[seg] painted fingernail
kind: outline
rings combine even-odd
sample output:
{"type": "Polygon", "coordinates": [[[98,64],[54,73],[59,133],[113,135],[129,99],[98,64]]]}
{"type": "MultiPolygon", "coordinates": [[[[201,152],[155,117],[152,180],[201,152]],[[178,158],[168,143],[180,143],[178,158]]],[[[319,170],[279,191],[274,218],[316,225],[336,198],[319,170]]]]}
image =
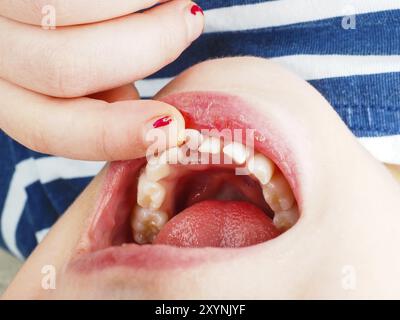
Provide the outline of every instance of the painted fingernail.
{"type": "Polygon", "coordinates": [[[195,4],[191,7],[190,11],[193,15],[197,15],[197,13],[202,13],[200,14],[204,15],[204,13],[201,7],[196,4],[195,4]]]}
{"type": "Polygon", "coordinates": [[[157,128],[164,127],[168,125],[172,122],[172,118],[170,116],[166,116],[156,120],[153,124],[153,128],[157,128]]]}

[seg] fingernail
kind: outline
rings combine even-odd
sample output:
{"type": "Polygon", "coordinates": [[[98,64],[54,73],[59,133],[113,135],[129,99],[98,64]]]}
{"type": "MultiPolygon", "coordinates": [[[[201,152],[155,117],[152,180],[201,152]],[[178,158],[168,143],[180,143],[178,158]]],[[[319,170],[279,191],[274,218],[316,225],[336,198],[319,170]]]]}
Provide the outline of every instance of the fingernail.
{"type": "Polygon", "coordinates": [[[192,2],[184,9],[188,12],[186,15],[186,20],[188,28],[188,33],[190,38],[189,41],[192,42],[192,41],[200,36],[203,30],[204,26],[204,13],[200,6],[192,2]]]}
{"type": "Polygon", "coordinates": [[[196,13],[202,13],[200,14],[204,15],[204,13],[201,7],[196,4],[193,4],[190,10],[191,14],[196,15],[198,14],[196,13]]]}
{"type": "Polygon", "coordinates": [[[164,116],[164,117],[157,119],[153,124],[153,128],[158,128],[163,127],[168,125],[172,122],[172,118],[169,116],[164,116]]]}
{"type": "Polygon", "coordinates": [[[144,140],[146,145],[158,146],[157,147],[158,150],[162,150],[182,144],[185,138],[185,123],[181,120],[169,115],[158,117],[150,120],[145,124],[144,129],[144,140]]]}

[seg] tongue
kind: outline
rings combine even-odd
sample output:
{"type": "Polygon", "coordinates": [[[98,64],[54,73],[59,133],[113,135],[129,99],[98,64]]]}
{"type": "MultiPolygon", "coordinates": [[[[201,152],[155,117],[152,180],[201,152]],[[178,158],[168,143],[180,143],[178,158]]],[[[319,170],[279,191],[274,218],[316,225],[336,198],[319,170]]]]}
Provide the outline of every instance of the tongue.
{"type": "Polygon", "coordinates": [[[244,247],[267,241],[279,235],[279,233],[269,217],[261,210],[257,207],[247,202],[235,201],[227,201],[207,200],[195,204],[173,217],[162,229],[155,239],[154,244],[165,244],[180,247],[244,247]]]}

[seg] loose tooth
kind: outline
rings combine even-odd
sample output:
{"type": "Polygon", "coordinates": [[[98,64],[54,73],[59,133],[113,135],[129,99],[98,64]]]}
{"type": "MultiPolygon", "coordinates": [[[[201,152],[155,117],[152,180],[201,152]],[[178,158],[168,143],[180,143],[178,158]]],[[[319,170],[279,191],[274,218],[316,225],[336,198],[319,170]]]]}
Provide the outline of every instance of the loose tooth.
{"type": "Polygon", "coordinates": [[[145,173],[142,173],[139,179],[138,185],[137,196],[137,203],[144,208],[159,209],[164,201],[166,193],[165,189],[160,183],[149,180],[145,173]]]}
{"type": "Polygon", "coordinates": [[[151,243],[155,237],[168,220],[168,216],[165,212],[149,209],[144,208],[137,206],[134,210],[131,220],[131,226],[133,230],[134,239],[138,244],[142,244],[151,243]]]}
{"type": "Polygon", "coordinates": [[[223,148],[223,153],[230,157],[235,163],[240,165],[245,163],[247,159],[249,156],[249,152],[247,148],[242,144],[237,142],[234,142],[227,145],[223,148]]]}
{"type": "Polygon", "coordinates": [[[299,214],[297,206],[294,206],[290,209],[285,211],[275,212],[275,214],[273,220],[274,225],[281,231],[285,231],[289,229],[297,222],[299,218],[299,214]]]}
{"type": "Polygon", "coordinates": [[[294,202],[294,197],[291,189],[288,183],[283,175],[280,171],[275,171],[275,172],[271,179],[267,184],[262,187],[264,197],[266,201],[271,208],[274,212],[285,211],[289,209],[293,206],[294,202]]]}
{"type": "Polygon", "coordinates": [[[146,166],[145,174],[149,180],[156,182],[170,175],[170,168],[169,164],[159,160],[160,159],[153,159],[153,161],[149,162],[146,166]]]}
{"type": "Polygon", "coordinates": [[[262,154],[256,154],[256,155],[248,160],[247,169],[248,167],[249,172],[255,176],[263,186],[266,184],[270,181],[272,176],[274,172],[275,166],[273,162],[262,154]]]}
{"type": "Polygon", "coordinates": [[[221,150],[221,142],[219,138],[213,137],[206,137],[199,147],[199,151],[202,153],[218,154],[221,150]]]}
{"type": "Polygon", "coordinates": [[[191,150],[198,150],[204,139],[203,135],[197,130],[193,129],[187,129],[185,130],[186,140],[186,146],[191,150]]]}

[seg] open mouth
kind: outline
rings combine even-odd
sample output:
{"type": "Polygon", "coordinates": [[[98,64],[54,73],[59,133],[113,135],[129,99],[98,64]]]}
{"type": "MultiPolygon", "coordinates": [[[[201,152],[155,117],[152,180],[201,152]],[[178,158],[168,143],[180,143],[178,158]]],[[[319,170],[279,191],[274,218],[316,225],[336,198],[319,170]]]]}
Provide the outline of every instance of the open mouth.
{"type": "Polygon", "coordinates": [[[136,197],[137,203],[130,216],[133,241],[138,244],[163,244],[181,247],[244,247],[268,241],[294,225],[298,218],[298,211],[292,191],[282,173],[269,158],[239,142],[226,137],[229,141],[220,137],[205,135],[194,129],[186,130],[185,144],[165,151],[159,155],[150,159],[146,165],[140,170],[136,197]]]}
{"type": "Polygon", "coordinates": [[[245,248],[268,242],[291,228],[299,220],[298,190],[292,155],[283,137],[255,110],[238,98],[218,93],[186,93],[169,96],[163,100],[179,108],[185,118],[187,126],[185,141],[182,145],[156,154],[152,158],[112,163],[109,168],[98,206],[78,246],[78,258],[85,256],[86,264],[107,265],[117,264],[122,262],[132,264],[149,260],[152,254],[165,258],[172,252],[174,257],[189,254],[193,257],[194,250],[245,248]],[[250,147],[248,133],[251,128],[252,142],[250,147]],[[237,131],[230,135],[226,133],[237,131]],[[238,130],[243,133],[237,135],[238,130]]]}

